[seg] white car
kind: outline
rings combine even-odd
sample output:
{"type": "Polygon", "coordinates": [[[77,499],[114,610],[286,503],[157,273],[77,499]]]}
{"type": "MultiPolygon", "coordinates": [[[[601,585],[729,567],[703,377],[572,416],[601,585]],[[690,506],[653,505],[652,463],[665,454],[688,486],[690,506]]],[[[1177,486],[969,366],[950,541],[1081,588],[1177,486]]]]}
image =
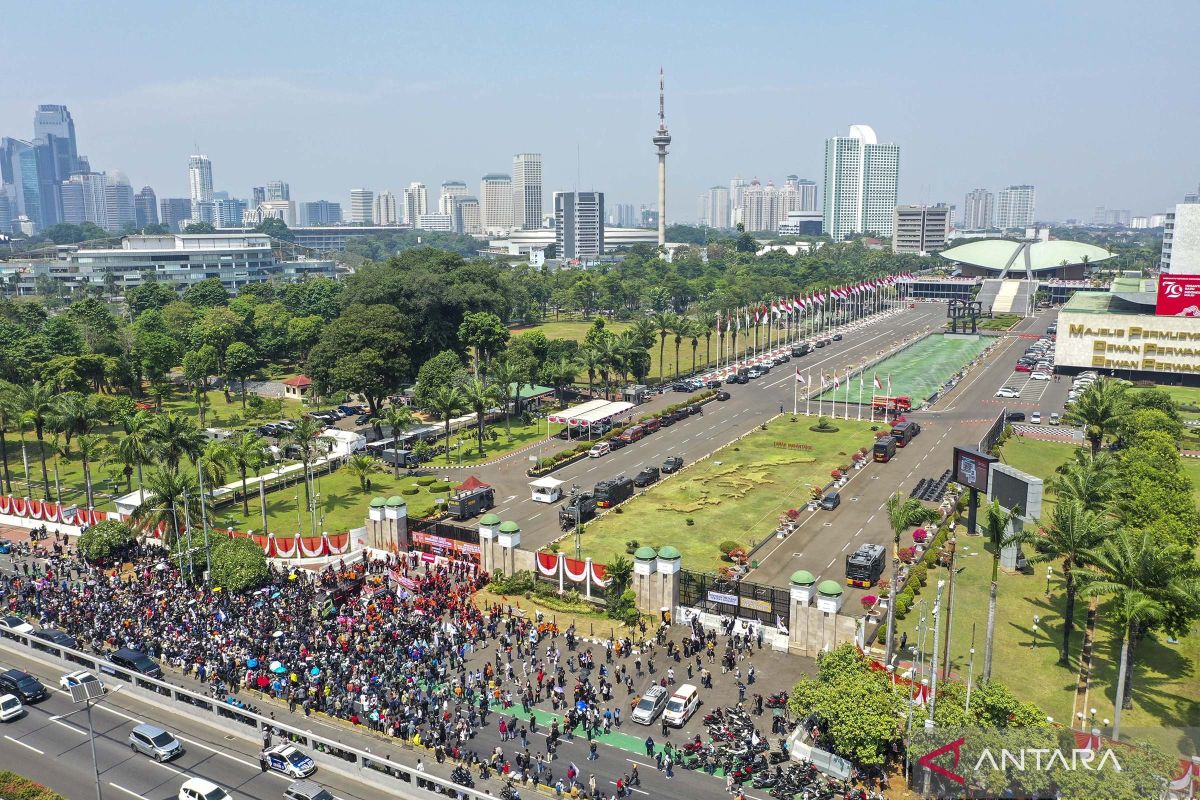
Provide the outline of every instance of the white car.
{"type": "Polygon", "coordinates": [[[606,442],[601,442],[592,446],[588,451],[587,455],[591,458],[597,458],[605,455],[611,452],[611,446],[606,442]]]}
{"type": "Polygon", "coordinates": [[[1004,387],[995,393],[995,397],[1008,398],[1019,398],[1020,394],[1020,390],[1010,387],[1004,387]]]}
{"type": "Polygon", "coordinates": [[[262,755],[269,769],[297,778],[304,778],[316,771],[317,767],[313,759],[290,744],[278,744],[264,751],[262,755]]]}
{"type": "Polygon", "coordinates": [[[14,615],[5,615],[0,618],[0,627],[9,630],[19,633],[28,634],[35,630],[34,626],[21,617],[14,615]]]}
{"type": "Polygon", "coordinates": [[[0,697],[0,721],[7,722],[19,717],[24,713],[24,709],[20,700],[15,696],[11,694],[5,694],[0,697]]]}
{"type": "Polygon", "coordinates": [[[217,784],[202,778],[189,778],[181,787],[177,796],[178,800],[232,800],[231,795],[217,784]]]}
{"type": "Polygon", "coordinates": [[[1057,412],[1053,412],[1050,416],[1049,421],[1051,425],[1060,425],[1061,415],[1057,412]]]}
{"type": "Polygon", "coordinates": [[[1051,380],[1052,376],[1051,374],[1046,372],[1040,371],[1036,371],[1031,373],[1031,379],[1041,381],[1047,381],[1051,380]]]}
{"type": "Polygon", "coordinates": [[[1030,423],[1035,424],[1041,424],[1041,416],[1040,412],[1035,411],[1030,415],[1029,419],[1030,423]]]}
{"type": "Polygon", "coordinates": [[[85,683],[96,683],[102,691],[106,691],[103,682],[97,677],[88,671],[82,670],[72,672],[68,673],[61,676],[59,683],[60,688],[64,690],[70,691],[71,687],[85,683]]]}

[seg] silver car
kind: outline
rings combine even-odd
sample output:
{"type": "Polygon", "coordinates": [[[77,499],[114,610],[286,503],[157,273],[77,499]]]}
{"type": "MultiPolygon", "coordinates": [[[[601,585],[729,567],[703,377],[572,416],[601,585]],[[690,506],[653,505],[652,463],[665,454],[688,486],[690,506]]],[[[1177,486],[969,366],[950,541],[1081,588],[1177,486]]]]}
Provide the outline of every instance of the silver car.
{"type": "Polygon", "coordinates": [[[129,733],[128,742],[132,750],[145,754],[160,762],[165,762],[183,753],[184,749],[182,744],[171,734],[160,727],[150,724],[139,724],[129,733]]]}
{"type": "Polygon", "coordinates": [[[642,696],[639,702],[632,712],[631,718],[636,723],[647,725],[651,724],[663,710],[669,698],[668,690],[656,685],[648,689],[642,696]]]}

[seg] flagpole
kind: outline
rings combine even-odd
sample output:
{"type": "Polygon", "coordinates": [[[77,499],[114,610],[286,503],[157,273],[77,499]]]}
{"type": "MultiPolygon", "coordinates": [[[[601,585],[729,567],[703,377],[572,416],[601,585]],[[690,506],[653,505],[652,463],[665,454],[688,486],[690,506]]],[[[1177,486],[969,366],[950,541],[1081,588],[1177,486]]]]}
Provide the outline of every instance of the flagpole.
{"type": "Polygon", "coordinates": [[[811,369],[807,372],[806,389],[806,410],[805,415],[806,417],[810,416],[811,386],[811,369]]]}
{"type": "Polygon", "coordinates": [[[796,416],[798,411],[798,388],[800,381],[799,382],[800,372],[797,368],[796,377],[793,383],[794,387],[793,408],[793,416],[796,416]]]}
{"type": "Polygon", "coordinates": [[[857,416],[857,421],[861,422],[862,414],[862,406],[863,382],[863,372],[859,371],[859,384],[858,399],[857,403],[858,407],[857,416]]]}
{"type": "Polygon", "coordinates": [[[847,367],[846,376],[846,391],[844,411],[844,418],[847,422],[849,419],[849,407],[850,391],[850,375],[851,371],[849,367],[847,367]]]}

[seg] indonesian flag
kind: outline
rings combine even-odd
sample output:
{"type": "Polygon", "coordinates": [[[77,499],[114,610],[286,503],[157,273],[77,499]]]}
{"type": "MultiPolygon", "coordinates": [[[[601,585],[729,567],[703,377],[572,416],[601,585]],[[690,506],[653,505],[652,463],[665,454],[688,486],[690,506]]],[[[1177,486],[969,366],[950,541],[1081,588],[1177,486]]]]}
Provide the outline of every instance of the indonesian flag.
{"type": "Polygon", "coordinates": [[[781,312],[778,304],[773,301],[770,307],[772,316],[777,319],[781,314],[781,312]]]}
{"type": "Polygon", "coordinates": [[[792,301],[792,306],[793,310],[798,311],[803,311],[804,307],[804,303],[802,297],[794,297],[792,301]]]}
{"type": "Polygon", "coordinates": [[[833,385],[835,389],[840,388],[840,380],[835,371],[833,375],[833,385]]]}
{"type": "Polygon", "coordinates": [[[827,387],[827,379],[826,375],[822,374],[821,375],[821,385],[823,389],[827,387]]]}
{"type": "Polygon", "coordinates": [[[874,373],[873,378],[874,389],[878,390],[882,390],[883,386],[876,373],[875,375],[874,373]]]}
{"type": "Polygon", "coordinates": [[[743,328],[742,321],[742,315],[735,312],[734,316],[736,320],[736,330],[739,331],[743,328]]]}
{"type": "Polygon", "coordinates": [[[795,378],[797,383],[804,384],[806,383],[806,379],[801,373],[800,368],[797,368],[795,378]]]}

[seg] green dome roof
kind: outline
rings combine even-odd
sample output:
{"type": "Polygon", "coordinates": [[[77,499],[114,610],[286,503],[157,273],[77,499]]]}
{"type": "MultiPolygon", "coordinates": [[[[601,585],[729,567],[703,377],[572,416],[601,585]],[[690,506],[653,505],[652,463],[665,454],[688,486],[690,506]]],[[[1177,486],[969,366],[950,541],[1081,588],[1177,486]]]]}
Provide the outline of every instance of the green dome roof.
{"type": "Polygon", "coordinates": [[[668,560],[681,558],[679,550],[672,546],[668,545],[661,548],[658,552],[658,556],[659,558],[668,560]]]}
{"type": "Polygon", "coordinates": [[[833,580],[825,580],[818,585],[818,592],[823,595],[830,596],[839,596],[843,594],[843,589],[839,583],[833,580]]]}
{"type": "Polygon", "coordinates": [[[370,507],[374,508],[383,507],[386,503],[386,499],[382,497],[374,497],[370,502],[370,507]]]}
{"type": "Polygon", "coordinates": [[[406,503],[402,497],[398,495],[393,495],[386,500],[386,505],[390,507],[397,507],[406,505],[406,503]]]}
{"type": "Polygon", "coordinates": [[[657,553],[653,547],[646,545],[638,548],[634,554],[635,559],[644,560],[652,560],[657,557],[657,553]]]}
{"type": "Polygon", "coordinates": [[[519,532],[520,529],[516,522],[510,521],[504,521],[499,527],[499,532],[504,533],[510,533],[519,532]]]}
{"type": "Polygon", "coordinates": [[[501,520],[499,516],[493,513],[490,513],[481,518],[480,525],[491,526],[499,524],[501,520]]]}
{"type": "Polygon", "coordinates": [[[791,575],[790,579],[790,583],[799,585],[810,586],[816,582],[816,578],[811,572],[801,569],[803,570],[798,570],[791,575]]]}

